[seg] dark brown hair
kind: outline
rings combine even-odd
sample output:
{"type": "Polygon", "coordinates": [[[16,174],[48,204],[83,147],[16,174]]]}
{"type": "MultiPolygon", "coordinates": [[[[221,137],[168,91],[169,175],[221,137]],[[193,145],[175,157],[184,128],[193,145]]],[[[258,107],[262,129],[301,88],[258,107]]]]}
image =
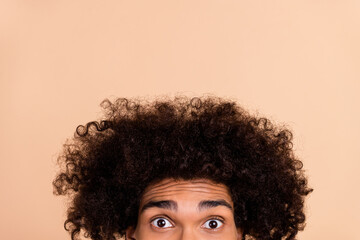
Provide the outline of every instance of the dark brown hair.
{"type": "Polygon", "coordinates": [[[256,239],[267,240],[294,239],[299,230],[304,230],[305,216],[303,211],[304,197],[313,190],[307,187],[307,181],[302,169],[302,162],[295,157],[292,148],[292,133],[284,127],[276,127],[266,118],[252,116],[234,102],[213,96],[196,98],[176,97],[172,100],[165,99],[149,102],[132,99],[119,98],[113,102],[106,99],[102,102],[105,118],[99,122],[93,121],[77,128],[75,136],[64,144],[63,152],[58,160],[62,167],[53,182],[55,195],[69,195],[71,200],[64,228],[71,232],[73,240],[77,238],[82,229],[88,237],[94,240],[114,239],[118,236],[124,236],[126,228],[137,225],[138,209],[142,192],[149,184],[167,178],[190,180],[200,178],[206,178],[218,183],[222,183],[229,187],[234,204],[235,222],[237,226],[243,229],[245,234],[256,239]]]}

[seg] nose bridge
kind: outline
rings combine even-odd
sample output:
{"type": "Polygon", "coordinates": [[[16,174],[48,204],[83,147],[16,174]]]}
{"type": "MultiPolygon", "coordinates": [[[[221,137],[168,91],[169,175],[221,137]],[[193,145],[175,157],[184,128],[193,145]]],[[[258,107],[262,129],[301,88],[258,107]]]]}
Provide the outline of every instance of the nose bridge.
{"type": "Polygon", "coordinates": [[[186,228],[183,228],[180,238],[177,240],[201,240],[196,236],[196,232],[195,229],[188,227],[184,227],[186,228]]]}

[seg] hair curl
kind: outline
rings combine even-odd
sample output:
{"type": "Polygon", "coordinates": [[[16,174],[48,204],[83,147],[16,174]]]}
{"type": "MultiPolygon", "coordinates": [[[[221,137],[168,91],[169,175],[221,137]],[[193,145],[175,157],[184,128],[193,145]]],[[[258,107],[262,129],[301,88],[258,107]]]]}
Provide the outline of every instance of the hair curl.
{"type": "Polygon", "coordinates": [[[304,204],[304,197],[312,191],[307,185],[307,180],[302,169],[302,162],[295,157],[292,148],[292,133],[284,127],[275,126],[266,118],[253,116],[239,106],[235,102],[216,97],[187,98],[178,96],[173,99],[158,99],[152,102],[121,98],[113,102],[106,99],[101,103],[105,113],[106,120],[89,122],[86,126],[80,125],[76,130],[75,136],[64,144],[62,153],[58,159],[61,169],[53,181],[54,195],[69,195],[71,200],[64,226],[71,234],[72,239],[78,239],[81,230],[85,230],[85,235],[94,240],[114,239],[118,236],[124,236],[126,228],[137,225],[138,209],[142,192],[148,184],[169,178],[189,180],[199,178],[205,178],[228,186],[234,203],[234,214],[237,227],[241,227],[246,235],[253,238],[265,240],[294,239],[299,230],[303,230],[305,225],[304,204]]]}

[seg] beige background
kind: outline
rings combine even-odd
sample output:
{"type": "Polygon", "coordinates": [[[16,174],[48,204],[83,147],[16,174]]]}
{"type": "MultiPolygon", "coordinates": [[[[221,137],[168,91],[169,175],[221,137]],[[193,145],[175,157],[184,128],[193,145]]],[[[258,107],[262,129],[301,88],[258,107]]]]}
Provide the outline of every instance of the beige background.
{"type": "Polygon", "coordinates": [[[51,182],[55,174],[55,161],[66,138],[72,136],[76,126],[101,117],[99,104],[104,98],[184,94],[190,96],[208,93],[234,98],[253,113],[258,112],[278,122],[287,124],[294,132],[296,153],[302,159],[314,193],[308,198],[306,211],[308,219],[306,230],[298,235],[300,240],[327,239],[359,239],[360,209],[359,205],[360,139],[360,1],[340,0],[263,1],[189,0],[184,1],[156,0],[128,1],[70,0],[0,0],[0,105],[1,109],[0,136],[0,225],[1,239],[54,240],[70,239],[63,229],[64,213],[64,199],[53,196],[51,182]]]}

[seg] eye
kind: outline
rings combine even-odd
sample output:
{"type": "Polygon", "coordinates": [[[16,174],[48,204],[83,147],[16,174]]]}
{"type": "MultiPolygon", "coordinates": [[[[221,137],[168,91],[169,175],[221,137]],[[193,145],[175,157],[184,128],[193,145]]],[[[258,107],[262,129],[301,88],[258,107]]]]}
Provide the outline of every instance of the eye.
{"type": "Polygon", "coordinates": [[[170,223],[170,221],[165,218],[157,218],[153,220],[152,219],[151,224],[154,226],[158,228],[169,228],[174,226],[170,223]]]}
{"type": "Polygon", "coordinates": [[[204,225],[203,226],[204,228],[211,229],[215,229],[220,228],[223,224],[224,223],[220,220],[216,219],[211,219],[207,221],[206,221],[204,225]]]}

